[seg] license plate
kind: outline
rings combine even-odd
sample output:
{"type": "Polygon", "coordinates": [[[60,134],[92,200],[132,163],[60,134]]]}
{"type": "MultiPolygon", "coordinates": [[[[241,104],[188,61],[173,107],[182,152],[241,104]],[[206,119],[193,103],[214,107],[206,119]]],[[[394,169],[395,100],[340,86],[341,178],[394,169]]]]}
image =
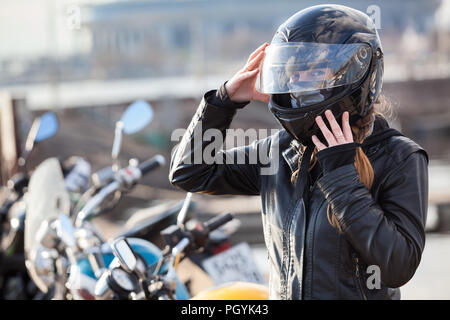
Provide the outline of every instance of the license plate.
{"type": "Polygon", "coordinates": [[[266,282],[257,267],[251,251],[250,246],[246,243],[241,243],[233,247],[203,261],[202,266],[214,282],[216,284],[222,284],[227,282],[240,281],[259,283],[263,284],[266,282]]]}

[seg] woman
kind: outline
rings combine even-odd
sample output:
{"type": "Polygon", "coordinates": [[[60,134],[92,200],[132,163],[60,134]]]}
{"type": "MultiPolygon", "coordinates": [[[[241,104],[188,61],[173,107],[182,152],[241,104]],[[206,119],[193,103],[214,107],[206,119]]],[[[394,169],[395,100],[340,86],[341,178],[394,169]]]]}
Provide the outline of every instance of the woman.
{"type": "Polygon", "coordinates": [[[188,191],[212,194],[231,194],[260,195],[262,200],[262,215],[265,239],[269,255],[270,271],[269,291],[272,299],[399,299],[399,288],[410,280],[418,267],[424,247],[428,191],[427,154],[420,146],[390,127],[378,111],[383,72],[383,54],[378,34],[371,20],[362,12],[344,6],[324,5],[311,7],[296,13],[278,28],[270,46],[266,43],[251,54],[245,66],[216,91],[206,93],[187,131],[172,157],[170,179],[173,184],[188,191]],[[248,159],[252,152],[264,152],[274,162],[279,157],[278,171],[263,175],[263,163],[219,161],[211,164],[190,161],[196,150],[203,151],[210,141],[195,144],[194,133],[214,129],[225,132],[237,110],[245,106],[251,99],[267,102],[271,111],[284,128],[279,133],[246,146],[215,152],[216,159],[248,159]],[[261,93],[254,88],[258,72],[261,79],[261,93]]]}

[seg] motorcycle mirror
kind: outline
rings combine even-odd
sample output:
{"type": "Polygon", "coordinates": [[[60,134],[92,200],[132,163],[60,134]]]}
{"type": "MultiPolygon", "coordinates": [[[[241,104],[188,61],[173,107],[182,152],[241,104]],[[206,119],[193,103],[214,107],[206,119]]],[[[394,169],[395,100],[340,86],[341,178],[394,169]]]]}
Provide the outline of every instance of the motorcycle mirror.
{"type": "Polygon", "coordinates": [[[186,196],[182,207],[177,217],[177,223],[178,225],[182,225],[184,223],[187,213],[189,206],[191,202],[192,194],[191,192],[188,192],[186,196]]]}
{"type": "Polygon", "coordinates": [[[128,106],[128,107],[123,114],[120,121],[116,122],[115,130],[115,134],[112,151],[111,155],[114,162],[114,166],[117,167],[118,165],[117,160],[120,153],[122,138],[123,133],[129,134],[133,134],[143,129],[146,125],[152,121],[153,117],[153,110],[151,106],[146,102],[142,100],[138,100],[128,106]]]}
{"type": "Polygon", "coordinates": [[[39,126],[36,135],[34,139],[35,142],[39,142],[43,140],[47,139],[55,134],[58,130],[58,121],[56,115],[52,112],[48,112],[39,117],[39,126]]]}
{"type": "Polygon", "coordinates": [[[131,104],[126,110],[122,116],[121,121],[123,124],[123,131],[127,134],[133,134],[143,129],[146,125],[152,121],[154,113],[152,108],[148,102],[142,100],[138,100],[131,104]]]}
{"type": "Polygon", "coordinates": [[[36,142],[39,142],[49,138],[55,134],[58,130],[59,126],[58,121],[56,115],[52,112],[48,112],[34,120],[28,134],[25,145],[25,149],[22,155],[19,160],[19,166],[24,166],[28,157],[36,142]]]}
{"type": "Polygon", "coordinates": [[[112,250],[114,255],[118,258],[120,264],[124,270],[131,273],[136,270],[137,260],[135,256],[131,247],[126,239],[127,238],[120,238],[113,241],[111,245],[112,250]]]}

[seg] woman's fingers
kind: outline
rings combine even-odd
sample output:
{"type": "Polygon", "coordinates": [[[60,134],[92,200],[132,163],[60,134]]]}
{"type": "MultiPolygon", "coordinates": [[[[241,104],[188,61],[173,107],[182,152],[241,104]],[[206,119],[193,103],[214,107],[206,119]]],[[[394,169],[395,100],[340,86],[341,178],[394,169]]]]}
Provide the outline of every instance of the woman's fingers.
{"type": "Polygon", "coordinates": [[[316,137],[318,136],[313,135],[312,138],[312,140],[315,145],[319,151],[324,150],[322,149],[328,148],[316,137]]]}
{"type": "Polygon", "coordinates": [[[247,62],[248,63],[262,51],[264,51],[264,49],[270,44],[266,42],[267,43],[264,43],[259,47],[252,53],[250,55],[247,62]]]}
{"type": "Polygon", "coordinates": [[[235,100],[235,94],[239,91],[241,91],[241,94],[237,94],[240,96],[242,95],[242,90],[241,88],[245,87],[244,83],[249,79],[256,76],[259,70],[260,69],[253,69],[255,70],[247,71],[243,71],[239,72],[232,77],[225,85],[226,90],[229,97],[232,101],[239,102],[246,101],[250,99],[251,99],[252,91],[251,89],[245,91],[247,91],[248,92],[243,95],[248,96],[248,98],[244,98],[244,100],[235,100]]]}
{"type": "Polygon", "coordinates": [[[239,81],[241,81],[245,80],[254,76],[258,73],[259,69],[257,67],[256,69],[249,71],[243,72],[238,75],[236,79],[239,81]]]}
{"type": "Polygon", "coordinates": [[[250,55],[246,65],[235,74],[225,85],[229,98],[235,102],[241,102],[251,100],[258,100],[268,102],[269,100],[269,96],[262,93],[258,93],[254,86],[259,69],[259,66],[264,56],[264,49],[270,44],[264,43],[250,55]]]}
{"type": "Polygon", "coordinates": [[[353,142],[353,137],[351,129],[349,122],[349,114],[347,111],[343,113],[342,118],[342,127],[344,136],[347,142],[353,142]]]}
{"type": "Polygon", "coordinates": [[[264,51],[261,51],[247,64],[246,70],[248,71],[252,70],[257,67],[258,67],[264,56],[264,51]]]}
{"type": "MultiPolygon", "coordinates": [[[[328,147],[349,143],[353,142],[353,137],[351,129],[349,122],[349,116],[348,112],[344,112],[342,116],[342,130],[337,122],[334,116],[330,110],[326,110],[325,115],[330,125],[331,132],[320,115],[315,118],[316,122],[323,134],[328,143],[328,147]]],[[[312,140],[318,149],[319,151],[327,147],[315,136],[313,136],[312,140]]]]}
{"type": "Polygon", "coordinates": [[[334,136],[330,131],[324,122],[321,116],[318,116],[314,119],[321,130],[324,136],[327,141],[329,147],[332,146],[334,146],[338,144],[334,136]]]}
{"type": "Polygon", "coordinates": [[[270,99],[270,95],[268,94],[262,93],[256,90],[255,89],[254,95],[255,96],[253,96],[255,100],[264,101],[262,102],[268,103],[270,99]]]}
{"type": "Polygon", "coordinates": [[[330,110],[326,110],[325,115],[327,118],[331,128],[333,134],[335,139],[338,144],[342,144],[347,142],[342,131],[333,114],[330,110]]]}

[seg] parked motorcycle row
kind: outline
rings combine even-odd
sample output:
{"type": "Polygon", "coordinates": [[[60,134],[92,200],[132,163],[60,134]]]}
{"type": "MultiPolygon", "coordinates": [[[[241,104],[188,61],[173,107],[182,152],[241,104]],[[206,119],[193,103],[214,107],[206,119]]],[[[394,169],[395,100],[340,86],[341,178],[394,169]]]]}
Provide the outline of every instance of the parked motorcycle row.
{"type": "Polygon", "coordinates": [[[5,195],[0,205],[0,299],[72,299],[91,300],[95,299],[170,300],[203,299],[269,299],[266,287],[255,282],[261,282],[260,275],[253,278],[239,277],[240,270],[220,270],[219,274],[239,274],[232,280],[239,280],[222,284],[216,280],[214,284],[221,284],[194,294],[188,283],[183,283],[178,274],[180,261],[187,258],[207,273],[216,267],[226,265],[231,253],[241,255],[241,259],[251,259],[247,253],[248,245],[242,244],[231,247],[229,239],[230,235],[223,226],[235,218],[228,212],[202,223],[190,213],[192,206],[192,194],[188,193],[184,201],[170,206],[161,206],[163,210],[134,220],[111,241],[107,241],[93,221],[98,215],[105,215],[145,176],[165,164],[164,156],[158,155],[142,162],[132,158],[124,167],[119,160],[123,134],[131,135],[141,130],[149,124],[154,116],[150,105],[143,101],[136,101],[127,108],[116,125],[111,155],[112,165],[91,174],[91,164],[79,157],[73,157],[63,161],[53,158],[46,159],[32,171],[27,170],[26,164],[34,145],[52,137],[58,131],[59,123],[54,113],[48,112],[35,120],[29,132],[23,153],[18,162],[19,172],[2,188],[5,195]]]}

